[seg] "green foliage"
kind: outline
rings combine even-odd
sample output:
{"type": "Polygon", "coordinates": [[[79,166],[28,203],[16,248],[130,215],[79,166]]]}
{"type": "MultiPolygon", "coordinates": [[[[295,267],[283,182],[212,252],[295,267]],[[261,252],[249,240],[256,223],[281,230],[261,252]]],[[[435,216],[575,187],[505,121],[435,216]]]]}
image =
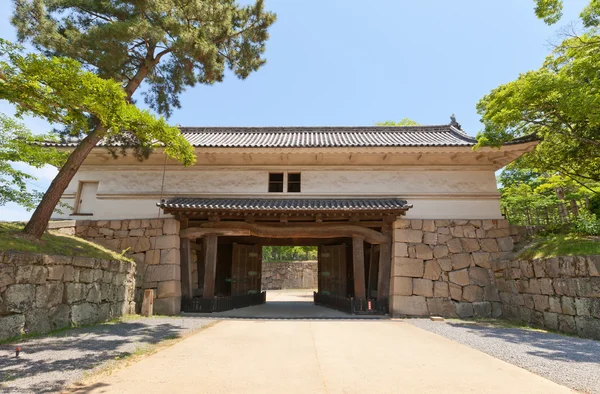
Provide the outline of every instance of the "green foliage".
{"type": "Polygon", "coordinates": [[[24,226],[22,223],[10,222],[0,222],[0,250],[21,252],[40,253],[51,255],[76,256],[107,259],[112,259],[126,261],[132,261],[130,259],[96,244],[86,241],[82,239],[52,232],[46,232],[38,242],[32,242],[19,236],[24,226]]]}
{"type": "Polygon", "coordinates": [[[154,147],[161,146],[166,154],[188,165],[195,163],[194,150],[184,138],[176,127],[169,126],[163,118],[155,118],[149,111],[141,110],[126,100],[126,95],[119,84],[111,80],[105,80],[90,72],[83,70],[81,64],[73,59],[52,57],[35,54],[23,54],[22,48],[0,39],[0,98],[16,104],[18,116],[28,114],[39,117],[51,123],[57,123],[65,126],[64,133],[70,136],[79,137],[90,133],[98,123],[102,126],[103,137],[109,141],[125,136],[138,142],[136,154],[142,156],[154,147]]]}
{"type": "Polygon", "coordinates": [[[39,169],[47,164],[58,166],[62,165],[66,156],[55,149],[46,149],[39,144],[45,140],[49,140],[53,137],[49,135],[34,135],[21,123],[0,113],[0,206],[10,202],[16,203],[28,209],[32,209],[37,203],[41,197],[41,191],[28,191],[27,183],[36,179],[36,177],[14,167],[14,162],[22,162],[39,169]]]}
{"type": "Polygon", "coordinates": [[[562,256],[587,255],[595,255],[600,254],[600,242],[592,238],[580,235],[566,234],[557,234],[559,235],[539,236],[535,237],[523,250],[517,252],[519,258],[529,259],[562,256]]]}
{"type": "Polygon", "coordinates": [[[478,135],[478,146],[498,146],[517,137],[534,134],[541,140],[536,149],[519,160],[521,168],[531,168],[538,172],[558,172],[582,182],[591,180],[600,182],[600,37],[593,34],[587,34],[566,40],[558,46],[540,69],[521,74],[517,80],[500,86],[481,99],[477,106],[484,128],[478,135]]]}
{"type": "Polygon", "coordinates": [[[262,249],[263,261],[267,262],[296,261],[317,260],[317,247],[313,246],[263,246],[262,249]]]}
{"type": "Polygon", "coordinates": [[[590,197],[589,198],[590,212],[594,213],[596,216],[600,216],[600,194],[596,194],[590,197]]]}
{"type": "Polygon", "coordinates": [[[379,122],[376,123],[377,126],[419,126],[420,124],[415,121],[408,118],[403,118],[403,119],[397,122],[393,121],[389,121],[379,122]]]}
{"type": "MultiPolygon", "coordinates": [[[[534,0],[535,4],[535,15],[549,25],[555,24],[557,22],[563,17],[563,0],[534,0]]],[[[588,28],[600,26],[600,0],[591,0],[581,13],[579,14],[584,26],[588,28]]]]}
{"type": "Polygon", "coordinates": [[[574,222],[574,232],[578,234],[585,235],[600,235],[600,220],[593,214],[589,212],[583,211],[579,216],[576,222],[574,222]]]}
{"type": "Polygon", "coordinates": [[[180,108],[179,96],[185,89],[198,83],[209,84],[222,81],[227,67],[242,80],[265,63],[263,56],[268,35],[267,30],[275,21],[275,15],[264,11],[263,0],[242,7],[233,0],[135,0],[14,0],[15,10],[12,20],[17,29],[19,39],[31,41],[35,47],[50,54],[75,59],[103,78],[110,78],[122,84],[130,97],[143,80],[149,84],[144,99],[154,110],[169,117],[174,108],[180,108]]]}

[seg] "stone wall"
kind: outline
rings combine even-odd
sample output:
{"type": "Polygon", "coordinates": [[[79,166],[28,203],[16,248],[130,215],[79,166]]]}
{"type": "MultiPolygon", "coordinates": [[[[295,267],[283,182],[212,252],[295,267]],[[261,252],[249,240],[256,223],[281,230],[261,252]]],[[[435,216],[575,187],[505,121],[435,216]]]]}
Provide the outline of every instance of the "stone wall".
{"type": "Polygon", "coordinates": [[[517,319],[530,324],[581,336],[600,339],[600,255],[594,256],[574,256],[527,260],[520,260],[496,262],[492,264],[501,301],[503,305],[503,315],[508,318],[517,319]]]}
{"type": "Polygon", "coordinates": [[[510,235],[509,225],[506,220],[396,220],[394,224],[394,236],[391,287],[391,313],[396,316],[422,316],[433,315],[449,317],[499,317],[502,312],[500,300],[491,270],[491,262],[508,258],[513,250],[513,241],[510,235]]]}
{"type": "Polygon", "coordinates": [[[290,262],[262,262],[262,290],[293,289],[317,289],[318,285],[317,261],[294,261],[290,262]]]}
{"type": "Polygon", "coordinates": [[[72,325],[80,325],[104,321],[133,312],[134,306],[133,297],[135,264],[123,261],[77,257],[51,256],[37,254],[0,251],[0,340],[20,335],[25,331],[42,333],[72,325]]]}
{"type": "Polygon", "coordinates": [[[181,306],[181,284],[179,222],[174,219],[140,219],[138,220],[78,221],[75,228],[75,235],[119,252],[127,249],[127,254],[135,260],[137,266],[136,273],[136,290],[135,299],[139,313],[144,289],[155,289],[154,314],[179,315],[181,306]]]}

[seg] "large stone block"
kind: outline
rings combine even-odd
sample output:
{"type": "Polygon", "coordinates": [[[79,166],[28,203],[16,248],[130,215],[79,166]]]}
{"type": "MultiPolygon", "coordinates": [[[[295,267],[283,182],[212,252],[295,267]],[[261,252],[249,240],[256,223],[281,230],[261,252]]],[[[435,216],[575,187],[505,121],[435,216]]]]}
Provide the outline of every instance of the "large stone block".
{"type": "Polygon", "coordinates": [[[428,260],[433,258],[433,253],[431,249],[428,245],[424,244],[417,244],[416,246],[415,244],[415,249],[416,257],[420,259],[428,260]]]}
{"type": "Polygon", "coordinates": [[[459,238],[454,238],[447,241],[446,246],[447,244],[450,253],[459,253],[463,252],[462,245],[462,244],[459,238]]]}
{"type": "Polygon", "coordinates": [[[393,277],[393,288],[392,290],[394,295],[398,295],[409,296],[413,294],[412,283],[412,278],[408,277],[393,277]]]}
{"type": "Polygon", "coordinates": [[[392,309],[392,314],[395,316],[428,316],[428,310],[426,301],[425,297],[421,296],[393,296],[392,309]]]}
{"type": "Polygon", "coordinates": [[[152,237],[150,242],[152,246],[152,249],[172,249],[174,248],[179,249],[180,244],[180,240],[179,236],[175,235],[164,235],[162,236],[152,237]]]}
{"type": "Polygon", "coordinates": [[[160,253],[160,264],[170,264],[179,265],[180,263],[180,250],[178,249],[169,249],[167,250],[161,250],[160,253]]]}
{"type": "Polygon", "coordinates": [[[424,275],[422,276],[426,279],[434,280],[438,280],[440,277],[442,271],[437,261],[435,260],[429,260],[425,262],[425,264],[424,275]]]}
{"type": "Polygon", "coordinates": [[[481,239],[479,240],[481,248],[484,252],[498,252],[500,251],[499,246],[496,240],[496,239],[491,238],[487,238],[485,239],[481,239]]]}
{"type": "Polygon", "coordinates": [[[408,245],[407,243],[399,242],[394,242],[393,256],[396,257],[408,257],[408,245]]]}
{"type": "Polygon", "coordinates": [[[449,281],[458,285],[463,286],[469,285],[470,282],[469,277],[468,270],[466,269],[461,269],[463,270],[453,271],[449,273],[449,281]]]}
{"type": "Polygon", "coordinates": [[[45,283],[48,275],[48,271],[47,267],[36,265],[26,264],[28,265],[22,265],[17,267],[16,282],[18,283],[37,284],[41,284],[45,283]]]}
{"type": "Polygon", "coordinates": [[[178,220],[174,219],[165,219],[162,228],[163,234],[168,235],[177,235],[179,234],[180,224],[178,220]]]}
{"type": "Polygon", "coordinates": [[[400,220],[396,220],[393,224],[394,229],[406,229],[410,228],[411,224],[411,221],[406,219],[398,219],[400,220]]]}
{"type": "Polygon", "coordinates": [[[498,289],[494,286],[488,286],[484,287],[484,297],[486,301],[499,302],[500,300],[498,289]]]}
{"type": "Polygon", "coordinates": [[[441,297],[448,298],[449,296],[449,291],[448,284],[447,282],[435,281],[434,284],[434,297],[441,297]]]}
{"type": "Polygon", "coordinates": [[[25,325],[25,316],[22,314],[12,314],[5,316],[0,316],[0,340],[3,340],[21,335],[23,333],[25,325]]]}
{"type": "Polygon", "coordinates": [[[589,272],[589,276],[593,276],[595,277],[600,276],[600,255],[595,255],[591,256],[588,256],[587,259],[588,268],[589,272]]]}
{"type": "Polygon", "coordinates": [[[500,250],[504,252],[509,252],[513,251],[514,247],[513,239],[509,236],[506,237],[498,238],[497,240],[500,250]]]}
{"type": "Polygon", "coordinates": [[[491,268],[490,258],[490,254],[487,252],[475,252],[477,253],[472,253],[472,257],[475,264],[477,266],[489,269],[491,268]]]}
{"type": "Polygon", "coordinates": [[[540,295],[534,294],[533,297],[535,305],[535,309],[541,312],[548,311],[549,309],[549,297],[545,295],[540,295]]]}
{"type": "Polygon", "coordinates": [[[176,315],[180,314],[181,310],[181,297],[170,297],[166,298],[159,298],[154,300],[153,309],[153,313],[156,315],[176,315]]]}
{"type": "Polygon", "coordinates": [[[464,252],[472,253],[477,251],[480,250],[480,245],[478,240],[473,238],[462,238],[461,241],[462,248],[464,252]]]}
{"type": "Polygon", "coordinates": [[[491,317],[492,313],[492,304],[489,302],[474,302],[473,304],[473,308],[474,316],[477,317],[482,317],[487,318],[491,317]]]}
{"type": "Polygon", "coordinates": [[[462,293],[463,300],[470,302],[483,301],[484,299],[484,292],[482,288],[476,285],[469,285],[464,287],[463,288],[463,295],[462,293]]]}
{"type": "Polygon", "coordinates": [[[4,293],[4,298],[3,303],[6,310],[10,312],[25,312],[33,307],[35,300],[35,285],[31,284],[14,284],[9,286],[4,293]]]}
{"type": "Polygon", "coordinates": [[[422,230],[428,232],[435,232],[436,228],[434,220],[423,220],[422,226],[422,230]]]}
{"type": "Polygon", "coordinates": [[[462,287],[458,285],[453,283],[449,283],[449,290],[451,299],[457,301],[461,301],[462,299],[462,287]]]}
{"type": "Polygon", "coordinates": [[[437,261],[441,269],[446,272],[450,271],[453,269],[452,266],[452,262],[450,258],[438,258],[437,261]]]}
{"type": "Polygon", "coordinates": [[[457,316],[456,309],[453,302],[446,298],[430,298],[426,300],[430,316],[440,316],[450,318],[457,316]]]}
{"type": "Polygon", "coordinates": [[[433,297],[433,281],[426,279],[422,279],[414,278],[413,281],[413,294],[428,297],[433,297]]]}
{"type": "Polygon", "coordinates": [[[434,258],[442,258],[448,256],[449,251],[447,245],[436,245],[435,247],[434,245],[433,252],[434,258]]]}
{"type": "Polygon", "coordinates": [[[561,305],[560,297],[549,297],[549,312],[556,313],[563,313],[561,305]]]}
{"type": "Polygon", "coordinates": [[[559,331],[560,331],[571,334],[576,334],[577,332],[577,327],[575,322],[575,318],[573,316],[563,315],[559,315],[558,318],[559,327],[559,331]]]}
{"type": "Polygon", "coordinates": [[[181,289],[181,281],[165,281],[160,283],[159,281],[156,296],[157,298],[178,297],[182,296],[181,289]]]}
{"type": "Polygon", "coordinates": [[[576,298],[575,301],[576,312],[578,316],[587,316],[587,317],[591,316],[591,307],[592,305],[591,300],[593,299],[587,298],[576,298]]]}
{"type": "MultiPolygon", "coordinates": [[[[549,258],[541,261],[545,265],[545,269],[547,277],[554,278],[559,278],[560,274],[559,261],[557,257],[553,257],[555,258],[549,258]]],[[[537,272],[536,275],[537,277],[537,272]]]]}
{"type": "Polygon", "coordinates": [[[489,286],[491,282],[490,279],[489,272],[487,269],[479,267],[471,267],[467,270],[469,270],[469,276],[471,283],[481,286],[489,286]]]}
{"type": "Polygon", "coordinates": [[[429,232],[425,232],[423,238],[423,243],[425,244],[432,245],[436,245],[438,242],[438,234],[436,233],[429,232]]]}
{"type": "Polygon", "coordinates": [[[16,269],[14,265],[10,264],[0,264],[0,288],[2,288],[15,283],[16,269]]]}
{"type": "Polygon", "coordinates": [[[50,331],[51,327],[50,322],[48,316],[48,309],[44,308],[35,308],[25,313],[25,329],[30,333],[44,333],[50,331]]]}
{"type": "Polygon", "coordinates": [[[394,238],[396,242],[420,243],[422,242],[423,237],[423,233],[421,230],[405,229],[396,229],[394,232],[394,238]]]}
{"type": "Polygon", "coordinates": [[[97,307],[93,304],[85,302],[80,304],[76,304],[71,307],[71,319],[74,325],[83,325],[95,323],[97,320],[98,315],[97,307]]]}
{"type": "Polygon", "coordinates": [[[148,282],[169,281],[173,280],[180,281],[181,279],[181,270],[179,265],[161,265],[152,265],[147,267],[144,277],[144,282],[148,282]]]}
{"type": "Polygon", "coordinates": [[[561,297],[561,301],[562,309],[563,313],[567,315],[572,315],[572,316],[576,315],[576,311],[575,302],[574,298],[563,296],[565,297],[561,297]]]}
{"type": "Polygon", "coordinates": [[[600,339],[600,320],[588,317],[583,317],[577,316],[579,317],[575,317],[575,321],[578,335],[585,338],[600,339]]]}
{"type": "Polygon", "coordinates": [[[474,315],[473,303],[468,303],[458,302],[460,303],[455,303],[457,315],[461,318],[466,318],[473,317],[474,315]]]}
{"type": "Polygon", "coordinates": [[[415,277],[419,278],[423,277],[424,269],[424,265],[423,260],[417,259],[404,258],[400,257],[394,259],[394,270],[393,275],[398,276],[415,277]]]}

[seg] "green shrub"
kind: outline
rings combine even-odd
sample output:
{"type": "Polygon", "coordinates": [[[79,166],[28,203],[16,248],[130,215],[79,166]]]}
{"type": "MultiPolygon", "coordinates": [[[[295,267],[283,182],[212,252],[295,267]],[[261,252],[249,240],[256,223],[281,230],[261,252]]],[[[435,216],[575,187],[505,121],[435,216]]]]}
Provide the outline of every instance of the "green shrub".
{"type": "Polygon", "coordinates": [[[589,198],[590,210],[593,213],[598,216],[600,216],[600,193],[594,195],[589,198]]]}
{"type": "Polygon", "coordinates": [[[579,234],[586,235],[600,235],[600,221],[595,214],[584,211],[580,213],[577,219],[574,223],[574,231],[579,234]]]}

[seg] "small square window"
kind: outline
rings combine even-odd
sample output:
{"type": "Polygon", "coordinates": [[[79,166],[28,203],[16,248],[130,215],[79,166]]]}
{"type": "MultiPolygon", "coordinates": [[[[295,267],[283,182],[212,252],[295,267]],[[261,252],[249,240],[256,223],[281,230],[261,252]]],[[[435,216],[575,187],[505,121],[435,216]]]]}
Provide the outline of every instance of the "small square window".
{"type": "Polygon", "coordinates": [[[301,174],[299,173],[289,173],[288,176],[288,186],[287,191],[289,192],[293,192],[297,193],[301,192],[301,174]]]}
{"type": "Polygon", "coordinates": [[[274,192],[278,193],[283,192],[284,180],[284,174],[282,173],[270,173],[269,176],[269,184],[268,191],[270,192],[274,192]]]}

